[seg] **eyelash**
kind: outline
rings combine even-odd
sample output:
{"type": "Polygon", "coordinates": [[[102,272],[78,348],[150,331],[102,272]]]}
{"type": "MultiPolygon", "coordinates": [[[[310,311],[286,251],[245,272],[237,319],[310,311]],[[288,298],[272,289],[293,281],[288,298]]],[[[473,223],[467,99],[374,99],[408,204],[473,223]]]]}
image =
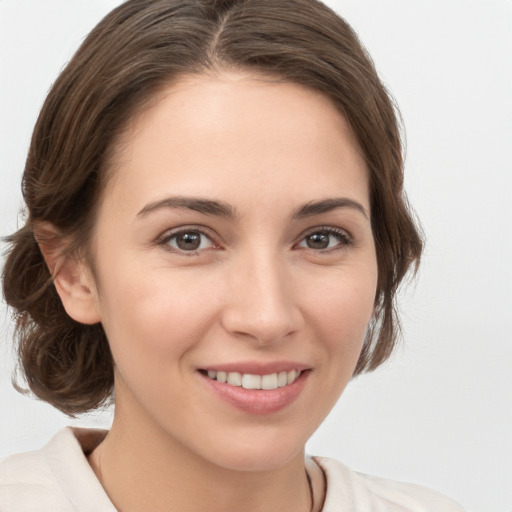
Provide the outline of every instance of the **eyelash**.
{"type": "Polygon", "coordinates": [[[186,256],[198,256],[202,252],[211,248],[220,248],[214,241],[212,235],[203,228],[190,226],[192,227],[180,228],[174,231],[167,232],[157,239],[157,244],[161,246],[166,250],[170,252],[186,256]],[[180,235],[185,235],[188,234],[198,234],[202,237],[206,237],[211,243],[211,247],[201,249],[191,250],[190,251],[171,246],[170,244],[173,239],[175,239],[180,235]]]}
{"type": "MultiPolygon", "coordinates": [[[[167,232],[157,239],[157,244],[162,246],[165,250],[185,256],[198,256],[204,251],[213,248],[219,249],[219,247],[215,242],[211,234],[203,228],[190,226],[192,227],[180,228],[175,231],[167,232]],[[169,244],[180,235],[185,235],[187,234],[197,234],[208,239],[211,243],[211,247],[193,250],[185,250],[178,247],[173,247],[169,244]]],[[[302,250],[311,250],[318,254],[325,254],[344,249],[355,244],[352,237],[343,229],[326,226],[318,226],[301,235],[301,237],[298,242],[294,244],[294,247],[298,247],[302,250]],[[298,244],[306,242],[307,238],[317,234],[332,236],[337,239],[338,243],[333,247],[322,249],[316,249],[309,247],[302,247],[298,244]]]]}
{"type": "Polygon", "coordinates": [[[341,250],[354,245],[354,240],[345,230],[328,226],[319,226],[314,228],[313,228],[301,236],[299,243],[306,241],[308,237],[316,234],[320,234],[332,236],[336,238],[338,242],[334,247],[323,249],[315,249],[308,247],[304,247],[304,249],[309,249],[314,251],[319,254],[327,254],[334,251],[341,250]]]}

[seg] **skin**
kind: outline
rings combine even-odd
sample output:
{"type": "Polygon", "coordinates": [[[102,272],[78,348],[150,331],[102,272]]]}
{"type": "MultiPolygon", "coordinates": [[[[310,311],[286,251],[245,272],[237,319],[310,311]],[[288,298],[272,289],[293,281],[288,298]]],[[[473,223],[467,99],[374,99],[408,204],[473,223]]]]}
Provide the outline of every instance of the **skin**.
{"type": "MultiPolygon", "coordinates": [[[[213,75],[183,76],[128,126],[99,210],[92,245],[94,273],[81,262],[65,261],[55,282],[68,314],[84,323],[102,322],[114,355],[116,408],[112,429],[89,460],[114,504],[120,511],[159,510],[203,511],[206,502],[210,511],[310,511],[310,495],[304,471],[304,445],[336,402],[353,373],[373,309],[377,280],[377,265],[370,219],[368,172],[348,124],[326,97],[295,84],[277,82],[247,73],[227,71],[213,75]],[[210,390],[198,369],[243,361],[257,362],[292,361],[309,367],[304,387],[295,402],[272,414],[253,414],[237,409],[210,390]],[[234,216],[219,215],[159,204],[171,196],[222,201],[234,216]],[[332,198],[348,198],[352,203],[303,216],[296,214],[305,204],[332,198]],[[199,249],[180,250],[176,231],[185,231],[200,239],[199,249]]],[[[321,479],[314,481],[316,497],[322,494],[321,479]]]]}

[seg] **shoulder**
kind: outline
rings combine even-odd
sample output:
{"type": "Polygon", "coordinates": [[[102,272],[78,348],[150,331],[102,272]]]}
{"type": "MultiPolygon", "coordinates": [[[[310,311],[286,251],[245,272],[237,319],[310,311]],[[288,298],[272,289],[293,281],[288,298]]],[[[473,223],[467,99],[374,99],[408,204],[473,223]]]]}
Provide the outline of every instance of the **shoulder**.
{"type": "Polygon", "coordinates": [[[324,472],[327,483],[327,492],[323,512],[334,512],[341,509],[353,512],[361,512],[371,510],[377,512],[425,512],[434,510],[438,512],[464,512],[462,508],[446,496],[423,486],[376,477],[352,471],[341,463],[333,459],[322,457],[314,457],[314,459],[324,472]]]}
{"type": "Polygon", "coordinates": [[[42,503],[56,510],[67,510],[62,507],[70,506],[59,491],[51,470],[40,450],[10,456],[0,460],[0,509],[7,512],[14,511],[37,510],[42,503]]]}
{"type": "Polygon", "coordinates": [[[87,510],[110,511],[114,510],[88,463],[83,451],[83,447],[78,438],[82,433],[86,437],[96,431],[66,428],[62,430],[44,447],[35,451],[9,456],[0,460],[0,511],[5,512],[45,511],[64,512],[87,510]]]}

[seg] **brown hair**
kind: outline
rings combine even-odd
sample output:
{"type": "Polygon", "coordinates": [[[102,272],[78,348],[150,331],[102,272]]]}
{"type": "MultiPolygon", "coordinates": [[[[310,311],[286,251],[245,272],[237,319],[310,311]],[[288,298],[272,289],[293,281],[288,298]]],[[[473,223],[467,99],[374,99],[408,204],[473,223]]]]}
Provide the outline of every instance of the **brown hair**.
{"type": "Polygon", "coordinates": [[[94,225],[96,208],[117,138],[127,123],[158,90],[180,75],[224,68],[252,69],[317,90],[329,97],[349,122],[365,157],[370,177],[371,216],[378,260],[378,281],[374,315],[355,373],[373,370],[389,357],[395,344],[398,327],[394,304],[397,289],[412,263],[418,264],[423,243],[406,204],[403,188],[403,166],[401,140],[395,109],[368,55],[347,23],[317,0],[129,0],[108,14],[89,35],[50,90],[35,127],[23,177],[23,191],[28,213],[26,225],[8,239],[11,245],[3,273],[3,289],[7,303],[15,310],[19,362],[32,393],[70,415],[96,408],[111,395],[113,384],[113,361],[102,325],[83,325],[72,320],[65,312],[35,238],[34,227],[41,222],[50,222],[71,244],[71,253],[86,248],[94,225]]]}

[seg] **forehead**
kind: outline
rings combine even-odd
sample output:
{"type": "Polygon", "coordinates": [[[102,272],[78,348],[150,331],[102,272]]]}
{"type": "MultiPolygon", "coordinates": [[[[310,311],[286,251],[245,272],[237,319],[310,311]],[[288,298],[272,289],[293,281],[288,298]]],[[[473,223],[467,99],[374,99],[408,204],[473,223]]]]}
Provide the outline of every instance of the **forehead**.
{"type": "Polygon", "coordinates": [[[218,193],[235,196],[243,189],[260,184],[275,192],[291,191],[301,187],[310,194],[325,196],[334,185],[367,191],[367,169],[351,128],[329,98],[322,94],[299,85],[253,74],[227,71],[220,74],[184,76],[161,91],[147,107],[129,123],[113,163],[113,178],[105,191],[106,195],[124,190],[127,195],[156,196],[160,193],[207,195],[218,193]]]}

